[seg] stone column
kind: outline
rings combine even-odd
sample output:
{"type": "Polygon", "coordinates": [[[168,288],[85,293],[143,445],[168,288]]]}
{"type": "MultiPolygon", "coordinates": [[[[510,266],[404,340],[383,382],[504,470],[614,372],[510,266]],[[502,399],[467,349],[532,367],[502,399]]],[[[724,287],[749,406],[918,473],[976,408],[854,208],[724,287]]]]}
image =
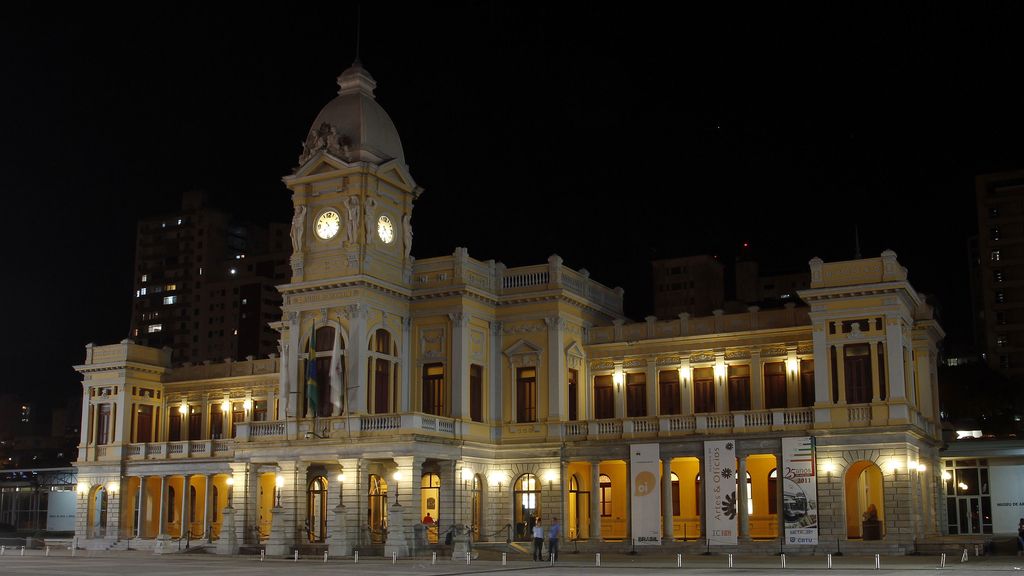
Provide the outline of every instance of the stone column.
{"type": "Polygon", "coordinates": [[[456,500],[456,489],[458,480],[456,472],[457,460],[441,461],[439,475],[440,479],[439,502],[439,517],[437,521],[439,539],[443,540],[443,534],[462,520],[462,513],[459,508],[459,504],[456,500]]]}
{"type": "MultiPolygon", "coordinates": [[[[389,506],[388,517],[388,529],[384,552],[386,557],[390,557],[393,553],[399,556],[409,556],[409,540],[412,534],[409,524],[417,515],[419,508],[418,504],[419,498],[413,499],[413,486],[420,482],[419,471],[415,465],[417,458],[410,456],[394,457],[396,465],[396,471],[400,473],[401,480],[395,482],[396,497],[393,503],[389,506]],[[402,506],[403,494],[407,505],[402,506]]],[[[442,490],[445,483],[442,479],[442,490]]]]}
{"type": "Polygon", "coordinates": [[[662,533],[662,543],[672,542],[674,538],[673,531],[672,484],[671,479],[671,457],[663,456],[662,461],[661,493],[662,533]]]}
{"type": "Polygon", "coordinates": [[[659,374],[657,366],[657,361],[655,357],[651,357],[647,359],[647,364],[645,373],[646,383],[646,391],[647,416],[656,416],[662,413],[662,409],[660,405],[660,393],[659,374]]]}
{"type": "Polygon", "coordinates": [[[412,360],[412,333],[411,328],[412,318],[406,317],[401,320],[402,329],[401,356],[399,367],[400,373],[400,389],[398,401],[399,412],[405,413],[411,411],[412,385],[412,371],[415,364],[412,360]]]}
{"type": "MultiPolygon", "coordinates": [[[[212,480],[211,475],[207,474],[203,476],[205,480],[204,499],[203,521],[202,528],[207,539],[212,542],[212,530],[210,521],[211,519],[210,511],[211,507],[212,491],[212,480]]],[[[213,506],[217,505],[214,501],[213,506]]]]}
{"type": "Polygon", "coordinates": [[[503,394],[502,381],[502,376],[504,372],[504,364],[502,351],[503,337],[502,323],[494,320],[491,324],[491,347],[492,357],[489,369],[490,381],[487,397],[488,414],[487,419],[492,423],[500,423],[502,419],[502,398],[503,394]]]}
{"type": "Polygon", "coordinates": [[[886,355],[886,373],[889,386],[889,400],[904,400],[906,396],[906,385],[904,361],[904,346],[903,331],[900,319],[886,316],[885,321],[886,355]]]}
{"type": "Polygon", "coordinates": [[[163,553],[167,548],[171,537],[165,533],[166,505],[166,500],[168,488],[168,478],[165,474],[160,476],[159,515],[157,525],[158,528],[157,541],[155,545],[154,552],[158,554],[163,553]]]}
{"type": "Polygon", "coordinates": [[[281,461],[279,464],[280,470],[275,480],[274,505],[271,510],[271,532],[265,548],[267,556],[284,556],[290,554],[294,539],[295,526],[297,520],[295,516],[296,508],[295,495],[296,461],[281,461]],[[277,477],[283,481],[281,486],[276,485],[277,477]]]}
{"type": "Polygon", "coordinates": [[[452,328],[452,364],[450,368],[451,376],[451,416],[455,418],[470,419],[469,398],[469,376],[468,372],[469,340],[469,334],[468,325],[470,317],[468,312],[459,311],[448,315],[452,328]]]}
{"type": "Polygon", "coordinates": [[[751,410],[765,410],[765,396],[763,382],[763,365],[759,349],[751,349],[750,368],[751,410]]]}
{"type": "Polygon", "coordinates": [[[601,542],[601,519],[600,496],[600,474],[599,461],[590,462],[591,468],[591,496],[590,500],[591,540],[597,542],[601,542]]]}
{"type": "Polygon", "coordinates": [[[367,397],[370,391],[366,363],[368,342],[366,325],[367,317],[367,307],[362,304],[351,304],[345,308],[345,315],[349,322],[350,345],[346,350],[346,373],[348,397],[345,404],[350,408],[349,413],[354,414],[367,413],[367,397]]]}
{"type": "MultiPolygon", "coordinates": [[[[564,333],[566,324],[565,319],[558,316],[544,318],[548,329],[547,356],[547,420],[554,421],[566,420],[568,416],[567,393],[567,373],[565,356],[564,333]]],[[[543,419],[538,405],[538,422],[543,419]]]]}
{"type": "Polygon", "coordinates": [[[749,514],[747,506],[748,490],[746,479],[747,470],[746,455],[737,455],[738,465],[737,490],[738,528],[740,542],[750,542],[749,519],[749,514]]]}
{"type": "Polygon", "coordinates": [[[146,536],[143,527],[147,509],[147,476],[140,476],[140,485],[137,497],[138,499],[139,510],[135,520],[135,526],[136,538],[140,539],[146,536]]]}
{"type": "MultiPolygon", "coordinates": [[[[815,424],[828,424],[831,419],[831,406],[836,400],[831,395],[830,373],[831,375],[830,354],[827,340],[826,321],[817,321],[813,327],[813,338],[815,407],[815,414],[814,418],[815,424]]],[[[781,485],[781,473],[779,479],[781,485]]]]}
{"type": "Polygon", "coordinates": [[[191,493],[190,488],[191,474],[184,474],[181,498],[181,512],[180,519],[181,525],[179,534],[179,538],[185,539],[190,533],[190,525],[191,521],[189,505],[191,500],[191,493]]]}

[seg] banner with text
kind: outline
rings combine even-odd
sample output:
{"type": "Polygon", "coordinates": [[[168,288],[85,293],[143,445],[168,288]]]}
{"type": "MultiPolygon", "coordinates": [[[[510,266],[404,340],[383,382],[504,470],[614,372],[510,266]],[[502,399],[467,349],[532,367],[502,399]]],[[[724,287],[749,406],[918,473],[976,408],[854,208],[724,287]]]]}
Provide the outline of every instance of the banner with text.
{"type": "Polygon", "coordinates": [[[660,466],[660,451],[659,444],[633,444],[631,448],[630,466],[631,484],[631,532],[636,545],[661,545],[661,492],[659,488],[660,466]]]}
{"type": "Polygon", "coordinates": [[[705,475],[702,479],[705,495],[705,512],[707,519],[707,539],[709,545],[737,545],[737,511],[735,471],[736,467],[735,446],[734,441],[727,441],[705,441],[704,446],[705,457],[704,462],[705,475]]]}
{"type": "Polygon", "coordinates": [[[784,519],[786,544],[797,544],[816,545],[818,541],[818,520],[817,511],[815,445],[813,437],[797,437],[793,438],[782,438],[782,453],[784,474],[783,481],[783,501],[781,509],[784,519]]]}

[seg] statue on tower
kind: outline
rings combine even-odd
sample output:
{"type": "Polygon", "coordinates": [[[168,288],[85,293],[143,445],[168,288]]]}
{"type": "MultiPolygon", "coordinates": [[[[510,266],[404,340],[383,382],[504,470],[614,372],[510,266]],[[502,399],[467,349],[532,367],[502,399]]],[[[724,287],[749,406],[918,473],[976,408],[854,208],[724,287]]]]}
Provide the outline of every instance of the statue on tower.
{"type": "Polygon", "coordinates": [[[358,240],[359,220],[359,210],[360,212],[359,200],[357,196],[350,196],[345,203],[347,215],[346,241],[351,244],[355,244],[358,240]]]}
{"type": "Polygon", "coordinates": [[[295,212],[293,217],[291,230],[290,234],[293,248],[293,254],[299,253],[301,249],[304,232],[304,226],[305,222],[304,217],[307,208],[303,205],[297,205],[295,208],[295,212]]]}

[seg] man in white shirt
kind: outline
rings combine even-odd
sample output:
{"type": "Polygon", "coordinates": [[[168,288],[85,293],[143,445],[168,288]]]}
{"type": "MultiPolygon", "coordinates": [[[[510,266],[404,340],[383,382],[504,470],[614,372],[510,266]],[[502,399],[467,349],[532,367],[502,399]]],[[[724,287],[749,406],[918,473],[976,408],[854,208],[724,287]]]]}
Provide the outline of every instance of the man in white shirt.
{"type": "Polygon", "coordinates": [[[544,532],[540,518],[537,518],[532,529],[533,543],[534,543],[533,558],[536,561],[542,561],[543,559],[542,555],[544,538],[544,532]]]}

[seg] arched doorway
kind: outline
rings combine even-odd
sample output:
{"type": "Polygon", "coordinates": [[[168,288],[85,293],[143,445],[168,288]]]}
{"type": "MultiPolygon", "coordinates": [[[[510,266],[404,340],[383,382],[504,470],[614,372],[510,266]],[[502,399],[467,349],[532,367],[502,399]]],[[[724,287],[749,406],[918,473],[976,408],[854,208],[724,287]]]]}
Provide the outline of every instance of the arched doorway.
{"type": "Polygon", "coordinates": [[[308,541],[312,543],[321,543],[326,541],[327,503],[327,480],[325,476],[316,476],[309,483],[307,489],[307,515],[305,523],[308,541]]]}
{"type": "MultiPolygon", "coordinates": [[[[877,539],[884,537],[884,514],[883,473],[876,463],[866,461],[858,461],[850,466],[844,479],[847,532],[848,538],[877,539]]],[[[789,494],[785,493],[784,514],[788,513],[786,507],[790,505],[789,494]]]]}
{"type": "Polygon", "coordinates": [[[540,486],[535,475],[528,473],[519,477],[514,485],[513,503],[516,540],[527,541],[532,539],[532,529],[536,521],[540,516],[540,486]]]}
{"type": "Polygon", "coordinates": [[[375,474],[371,474],[369,478],[368,510],[367,515],[371,540],[375,544],[383,543],[385,540],[385,531],[387,527],[387,483],[384,478],[375,474]]]}
{"type": "Polygon", "coordinates": [[[569,510],[568,529],[567,536],[569,540],[589,539],[590,520],[589,505],[590,495],[589,491],[581,489],[581,484],[578,476],[574,474],[570,477],[569,484],[569,510]]]}
{"type": "Polygon", "coordinates": [[[89,528],[88,533],[88,538],[104,538],[106,533],[108,505],[108,496],[106,488],[102,486],[96,486],[93,490],[90,496],[88,513],[89,519],[88,524],[89,528]]]}
{"type": "Polygon", "coordinates": [[[472,536],[474,541],[479,541],[481,533],[481,528],[483,524],[483,501],[482,503],[483,492],[482,488],[483,484],[481,476],[477,473],[473,478],[471,492],[471,516],[472,536]]]}
{"type": "Polygon", "coordinates": [[[420,514],[422,518],[426,519],[427,515],[430,515],[431,523],[426,528],[426,536],[429,543],[437,543],[438,539],[438,525],[440,513],[439,505],[440,499],[440,479],[438,474],[432,473],[427,473],[422,475],[421,480],[421,509],[420,514]]]}

